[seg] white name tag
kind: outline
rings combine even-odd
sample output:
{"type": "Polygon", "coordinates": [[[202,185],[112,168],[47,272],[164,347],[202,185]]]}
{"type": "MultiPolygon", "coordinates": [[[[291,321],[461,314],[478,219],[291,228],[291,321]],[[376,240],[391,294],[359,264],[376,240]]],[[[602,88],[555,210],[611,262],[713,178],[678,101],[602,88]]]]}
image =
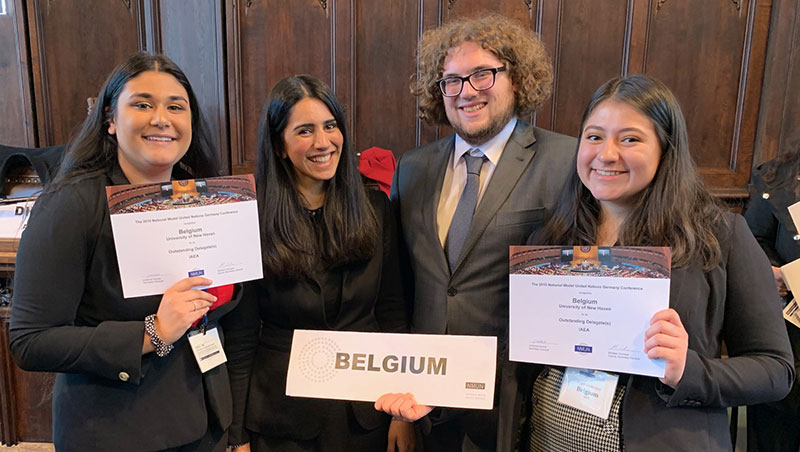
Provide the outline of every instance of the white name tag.
{"type": "Polygon", "coordinates": [[[597,370],[570,368],[566,368],[563,377],[559,395],[558,402],[599,417],[606,420],[609,415],[619,376],[597,370]]]}
{"type": "Polygon", "coordinates": [[[202,373],[206,372],[226,362],[227,360],[216,328],[205,330],[205,334],[199,330],[190,332],[188,338],[198,364],[202,373]]]}
{"type": "Polygon", "coordinates": [[[785,319],[793,324],[798,327],[800,327],[800,310],[796,299],[792,299],[783,310],[783,315],[785,319]]]}

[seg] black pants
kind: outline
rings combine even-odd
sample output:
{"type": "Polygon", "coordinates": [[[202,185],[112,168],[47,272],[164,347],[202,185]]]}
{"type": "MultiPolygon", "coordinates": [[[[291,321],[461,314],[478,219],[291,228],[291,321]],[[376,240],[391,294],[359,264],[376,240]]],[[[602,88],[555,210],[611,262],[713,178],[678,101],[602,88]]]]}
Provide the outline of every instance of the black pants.
{"type": "Polygon", "coordinates": [[[366,430],[358,423],[351,409],[345,404],[336,404],[331,406],[331,411],[327,413],[320,432],[316,437],[309,439],[301,439],[286,437],[265,436],[257,432],[249,431],[251,452],[362,452],[385,452],[387,448],[389,417],[386,417],[386,422],[376,429],[366,430]]]}

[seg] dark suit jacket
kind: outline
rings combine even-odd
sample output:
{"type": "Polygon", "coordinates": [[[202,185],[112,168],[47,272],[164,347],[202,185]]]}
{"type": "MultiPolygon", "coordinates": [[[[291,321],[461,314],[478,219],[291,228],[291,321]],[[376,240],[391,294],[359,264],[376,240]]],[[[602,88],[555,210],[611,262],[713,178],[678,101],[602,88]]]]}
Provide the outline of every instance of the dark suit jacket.
{"type": "MultiPolygon", "coordinates": [[[[105,191],[105,186],[129,183],[117,165],[110,174],[97,176],[41,197],[36,203],[18,250],[10,332],[11,351],[16,362],[25,370],[58,372],[53,391],[53,440],[58,451],[114,450],[119,451],[159,450],[189,443],[201,438],[207,430],[209,418],[225,430],[231,421],[231,400],[225,364],[202,375],[185,336],[175,344],[175,349],[164,358],[141,354],[144,335],[143,318],[157,311],[162,296],[123,298],[105,191]]],[[[214,326],[219,317],[235,306],[235,299],[209,314],[210,325],[214,326]]]]}
{"type": "Polygon", "coordinates": [[[331,404],[350,404],[360,425],[369,430],[389,422],[388,416],[375,410],[372,403],[339,401],[289,397],[285,395],[289,353],[294,329],[361,331],[367,332],[388,331],[400,332],[406,330],[406,303],[402,294],[397,250],[396,223],[384,192],[368,190],[369,198],[381,225],[381,232],[374,254],[368,261],[350,264],[344,270],[340,310],[335,319],[326,318],[321,284],[316,278],[297,281],[279,281],[266,275],[265,279],[246,284],[245,294],[239,307],[224,320],[228,333],[226,346],[234,398],[234,421],[229,433],[229,444],[237,444],[249,441],[246,429],[266,435],[302,439],[314,438],[320,433],[325,412],[331,404]]]}
{"type": "MultiPolygon", "coordinates": [[[[727,214],[728,224],[721,227],[716,235],[722,247],[722,262],[709,272],[703,271],[700,261],[672,270],[670,289],[670,307],[677,311],[690,338],[684,374],[677,388],[673,390],[652,377],[630,376],[621,408],[622,439],[626,452],[675,451],[732,451],[726,408],[779,399],[787,393],[794,375],[788,339],[784,330],[774,282],[767,262],[740,215],[727,214]],[[723,340],[727,347],[729,358],[721,359],[723,340]]],[[[527,450],[528,438],[524,437],[520,440],[521,450],[527,450]]],[[[533,371],[538,371],[538,366],[526,366],[533,371]]],[[[525,398],[531,394],[528,386],[525,398]]]]}
{"type": "MultiPolygon", "coordinates": [[[[451,274],[437,231],[436,214],[446,167],[451,160],[456,138],[452,135],[404,154],[399,162],[392,188],[392,198],[401,220],[404,246],[413,274],[414,299],[411,330],[416,333],[480,335],[498,336],[498,393],[508,393],[496,399],[494,412],[472,412],[461,420],[472,440],[485,448],[511,441],[506,437],[496,438],[498,410],[515,410],[516,382],[516,365],[507,361],[508,295],[508,246],[524,244],[528,236],[548,219],[574,160],[576,139],[533,127],[519,120],[506,146],[490,181],[476,210],[455,271],[451,274]]],[[[449,413],[443,413],[441,419],[446,419],[449,413]]]]}
{"type": "MultiPolygon", "coordinates": [[[[760,165],[754,173],[752,181],[753,187],[750,204],[745,214],[745,218],[757,241],[768,257],[772,265],[779,267],[800,258],[800,237],[788,211],[789,206],[800,200],[798,189],[800,183],[797,179],[800,161],[792,163],[780,163],[773,161],[760,165]],[[764,179],[765,172],[777,168],[774,178],[769,182],[764,179]]],[[[793,388],[788,397],[781,404],[784,408],[800,416],[800,329],[787,321],[786,325],[794,351],[797,374],[793,388]]]]}

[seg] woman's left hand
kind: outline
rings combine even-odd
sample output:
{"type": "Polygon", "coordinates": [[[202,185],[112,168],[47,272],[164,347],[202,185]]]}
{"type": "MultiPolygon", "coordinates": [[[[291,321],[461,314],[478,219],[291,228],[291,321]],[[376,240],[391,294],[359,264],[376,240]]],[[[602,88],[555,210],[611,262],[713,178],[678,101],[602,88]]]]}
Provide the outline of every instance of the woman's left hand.
{"type": "Polygon", "coordinates": [[[665,376],[659,381],[672,388],[676,388],[684,373],[688,348],[688,334],[683,325],[677,312],[673,309],[668,309],[657,312],[651,319],[650,326],[645,333],[645,352],[650,359],[663,359],[665,363],[665,376]]]}
{"type": "Polygon", "coordinates": [[[389,427],[387,452],[414,452],[416,436],[415,438],[414,424],[400,420],[393,419],[389,427]]]}

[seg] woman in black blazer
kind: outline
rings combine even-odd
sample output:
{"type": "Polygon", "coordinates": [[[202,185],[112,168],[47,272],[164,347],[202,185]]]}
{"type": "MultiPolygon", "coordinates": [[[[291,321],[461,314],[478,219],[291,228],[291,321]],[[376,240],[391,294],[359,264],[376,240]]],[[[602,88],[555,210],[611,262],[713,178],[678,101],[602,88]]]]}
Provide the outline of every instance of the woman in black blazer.
{"type": "Polygon", "coordinates": [[[391,442],[405,448],[413,431],[408,423],[390,422],[390,417],[374,410],[371,403],[287,397],[285,393],[289,353],[294,329],[366,331],[405,331],[406,313],[399,272],[396,224],[386,195],[379,191],[366,191],[358,174],[356,157],[347,134],[344,110],[326,85],[314,77],[303,75],[278,81],[265,104],[260,123],[257,182],[265,279],[247,285],[241,305],[225,320],[229,332],[226,350],[230,363],[235,415],[229,441],[236,451],[387,451],[387,433],[391,442]]]}
{"type": "MultiPolygon", "coordinates": [[[[749,207],[745,214],[746,221],[771,263],[776,285],[781,296],[787,301],[792,299],[783,280],[779,267],[800,258],[800,236],[787,208],[800,200],[800,145],[795,150],[781,154],[778,158],[759,166],[752,177],[753,191],[749,207]]],[[[786,321],[786,326],[794,353],[794,364],[798,372],[791,392],[786,398],[778,402],[751,406],[747,406],[747,435],[748,451],[793,452],[800,450],[800,328],[786,321]]]]}
{"type": "MultiPolygon", "coordinates": [[[[222,451],[227,444],[225,433],[231,417],[230,391],[224,364],[203,374],[196,363],[185,335],[193,323],[207,313],[217,297],[193,287],[212,283],[204,278],[184,278],[161,295],[123,299],[105,189],[109,185],[163,182],[173,178],[206,177],[218,175],[215,155],[195,95],[183,72],[168,58],[137,53],[118,66],[102,86],[96,105],[67,149],[59,173],[36,203],[18,250],[9,342],[15,361],[25,370],[58,372],[53,390],[53,440],[58,451],[151,451],[155,450],[222,451]]],[[[236,303],[228,303],[208,314],[209,328],[236,303]]]]}

